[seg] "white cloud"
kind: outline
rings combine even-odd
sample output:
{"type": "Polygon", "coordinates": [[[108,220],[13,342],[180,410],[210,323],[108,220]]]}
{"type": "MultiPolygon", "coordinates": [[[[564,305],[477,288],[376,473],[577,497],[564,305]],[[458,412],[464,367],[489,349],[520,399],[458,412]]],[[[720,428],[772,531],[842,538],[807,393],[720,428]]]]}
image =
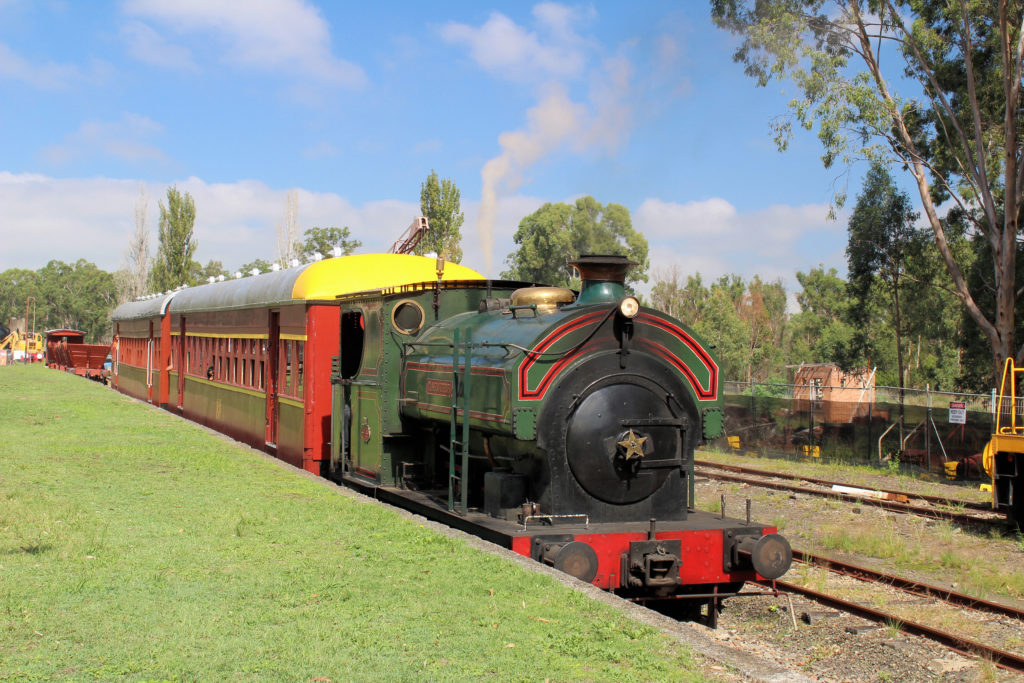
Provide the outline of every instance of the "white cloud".
{"type": "Polygon", "coordinates": [[[828,221],[828,205],[816,204],[798,206],[776,205],[743,213],[726,199],[716,198],[682,204],[649,197],[633,214],[633,226],[649,239],[652,271],[678,267],[681,277],[700,274],[706,284],[725,274],[736,273],[749,280],[755,274],[765,281],[781,279],[791,292],[799,287],[795,275],[797,271],[805,271],[819,264],[842,271],[846,268],[842,253],[846,237],[844,220],[828,221]]]}
{"type": "Polygon", "coordinates": [[[110,65],[95,59],[88,70],[83,71],[79,66],[71,64],[62,64],[50,61],[45,63],[35,64],[16,53],[4,43],[0,43],[0,79],[6,79],[20,81],[40,90],[59,90],[68,88],[83,83],[98,83],[103,81],[110,72],[110,65]]]}
{"type": "Polygon", "coordinates": [[[436,154],[442,151],[444,147],[443,141],[438,138],[426,139],[415,144],[412,151],[417,154],[436,154]]]}
{"type": "Polygon", "coordinates": [[[484,69],[500,77],[537,84],[538,102],[525,113],[526,121],[522,127],[498,134],[499,155],[486,162],[481,170],[482,185],[480,209],[476,219],[487,271],[494,270],[492,249],[489,238],[502,196],[514,193],[523,182],[526,171],[543,158],[567,150],[580,155],[596,152],[614,153],[628,138],[633,126],[633,63],[623,56],[606,57],[592,67],[587,57],[602,50],[600,45],[581,36],[575,29],[595,16],[595,11],[584,12],[561,4],[548,2],[536,5],[533,10],[537,31],[530,31],[495,11],[480,28],[451,22],[441,28],[441,37],[449,43],[466,45],[472,58],[484,69]],[[583,78],[590,84],[586,102],[576,101],[570,96],[569,82],[583,78]]]}
{"type": "MultiPolygon", "coordinates": [[[[799,287],[794,274],[820,264],[844,271],[845,225],[826,222],[827,206],[775,206],[743,213],[721,198],[681,205],[650,198],[633,212],[633,225],[649,238],[652,271],[677,266],[682,277],[700,273],[706,283],[728,273],[737,273],[748,279],[757,273],[764,280],[782,278],[790,292],[799,287]]],[[[140,181],[132,179],[60,179],[37,174],[0,173],[0,204],[3,208],[4,249],[0,253],[0,270],[15,267],[37,269],[52,259],[73,262],[82,257],[109,271],[121,267],[124,249],[130,237],[140,181]]],[[[272,188],[255,179],[214,184],[192,177],[174,183],[180,191],[192,194],[197,206],[196,234],[199,261],[218,260],[230,269],[257,258],[272,259],[276,248],[275,226],[283,213],[287,188],[272,188]]],[[[419,213],[418,203],[386,199],[357,205],[337,194],[299,190],[299,229],[321,226],[349,227],[365,252],[385,252],[419,213]]],[[[463,228],[464,264],[496,279],[504,266],[504,258],[514,250],[513,236],[521,220],[551,199],[514,195],[501,198],[496,204],[492,247],[498,262],[489,267],[475,228],[481,202],[467,201],[462,205],[467,218],[463,228]]],[[[167,184],[146,182],[154,253],[160,201],[165,201],[167,184]]]]}
{"type": "Polygon", "coordinates": [[[156,147],[143,141],[164,131],[162,125],[144,116],[130,113],[125,113],[121,120],[110,122],[88,121],[82,123],[78,129],[66,135],[62,143],[47,147],[42,154],[47,162],[58,165],[83,157],[109,156],[132,162],[151,161],[166,161],[166,156],[156,147]]]}
{"type": "Polygon", "coordinates": [[[737,212],[734,206],[726,200],[718,198],[682,204],[651,198],[644,201],[633,217],[634,227],[639,229],[650,239],[661,239],[671,236],[685,237],[698,236],[725,236],[732,230],[737,218],[737,212]]]}
{"type": "MultiPolygon", "coordinates": [[[[122,255],[133,228],[134,209],[141,183],[137,180],[100,178],[82,179],[61,179],[38,174],[15,174],[0,171],[0,204],[3,208],[4,249],[0,251],[0,270],[15,267],[37,269],[53,258],[73,262],[82,257],[109,271],[122,267],[122,255]]],[[[274,189],[259,181],[245,180],[232,183],[209,183],[194,177],[172,183],[195,199],[197,210],[195,233],[198,244],[197,260],[219,260],[230,269],[256,258],[273,259],[276,247],[275,227],[285,207],[286,188],[274,189]]],[[[299,191],[299,220],[302,231],[314,226],[350,226],[354,238],[362,240],[366,251],[385,251],[419,213],[418,203],[389,200],[369,202],[357,207],[338,194],[299,191]]],[[[158,201],[166,201],[166,184],[146,183],[154,254],[159,213],[158,201]]]]}
{"type": "Polygon", "coordinates": [[[304,157],[311,160],[329,158],[337,156],[339,152],[338,148],[332,144],[326,141],[321,141],[304,149],[302,153],[304,157]]]}
{"type": "Polygon", "coordinates": [[[141,17],[181,34],[199,33],[215,35],[223,43],[225,60],[239,66],[288,72],[315,80],[350,87],[361,87],[367,79],[363,70],[359,65],[333,56],[329,26],[316,8],[301,0],[253,0],[242,5],[228,0],[125,0],[124,9],[129,16],[141,17]]]}
{"type": "MultiPolygon", "coordinates": [[[[53,258],[71,263],[82,257],[109,271],[123,266],[123,252],[133,231],[134,209],[139,192],[140,180],[101,178],[60,179],[38,174],[0,172],[0,202],[5,249],[0,250],[0,271],[15,267],[37,269],[53,258]]],[[[273,259],[276,247],[275,226],[284,211],[287,188],[272,188],[254,179],[228,183],[209,183],[193,177],[171,183],[194,198],[197,209],[195,235],[198,242],[197,261],[219,260],[230,269],[257,258],[273,259]]],[[[385,252],[419,213],[418,203],[384,199],[357,205],[337,194],[298,190],[299,225],[302,231],[314,226],[350,227],[353,237],[363,242],[362,252],[385,252]]],[[[498,206],[495,225],[496,245],[502,258],[513,250],[512,237],[521,219],[543,205],[544,199],[517,196],[503,199],[498,206]]],[[[464,264],[485,273],[478,235],[473,228],[479,202],[466,202],[463,207],[467,220],[463,228],[464,264]]],[[[155,254],[160,201],[166,202],[167,184],[146,182],[152,250],[155,254]]],[[[490,275],[497,278],[501,264],[490,275]]]]}
{"type": "Polygon", "coordinates": [[[499,12],[493,12],[485,23],[477,27],[450,21],[439,29],[442,39],[449,43],[467,46],[471,56],[480,67],[494,74],[514,80],[533,80],[539,78],[576,76],[582,72],[586,62],[585,43],[572,27],[578,15],[575,10],[553,3],[543,3],[534,7],[534,17],[543,36],[520,25],[499,12]]]}
{"type": "Polygon", "coordinates": [[[136,21],[125,23],[121,28],[120,34],[127,46],[129,53],[141,61],[163,67],[183,70],[194,71],[198,69],[188,48],[170,43],[147,24],[136,21]]]}

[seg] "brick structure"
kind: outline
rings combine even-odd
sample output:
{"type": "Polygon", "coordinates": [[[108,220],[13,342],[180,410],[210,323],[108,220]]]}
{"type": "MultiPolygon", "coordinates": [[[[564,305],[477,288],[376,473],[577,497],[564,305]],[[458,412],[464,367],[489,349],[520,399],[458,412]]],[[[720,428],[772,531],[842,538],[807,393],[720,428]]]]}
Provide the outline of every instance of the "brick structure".
{"type": "Polygon", "coordinates": [[[857,418],[867,418],[869,407],[875,400],[874,375],[865,369],[846,372],[833,363],[796,366],[794,377],[794,409],[800,411],[813,411],[816,422],[837,423],[848,423],[857,418]]]}

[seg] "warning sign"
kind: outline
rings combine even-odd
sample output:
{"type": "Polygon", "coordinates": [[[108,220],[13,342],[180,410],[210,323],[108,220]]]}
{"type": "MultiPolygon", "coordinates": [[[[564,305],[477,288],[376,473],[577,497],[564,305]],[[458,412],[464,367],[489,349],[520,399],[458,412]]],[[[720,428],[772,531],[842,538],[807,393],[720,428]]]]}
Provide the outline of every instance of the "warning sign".
{"type": "Polygon", "coordinates": [[[949,402],[949,412],[948,423],[953,424],[966,424],[966,402],[949,402]]]}

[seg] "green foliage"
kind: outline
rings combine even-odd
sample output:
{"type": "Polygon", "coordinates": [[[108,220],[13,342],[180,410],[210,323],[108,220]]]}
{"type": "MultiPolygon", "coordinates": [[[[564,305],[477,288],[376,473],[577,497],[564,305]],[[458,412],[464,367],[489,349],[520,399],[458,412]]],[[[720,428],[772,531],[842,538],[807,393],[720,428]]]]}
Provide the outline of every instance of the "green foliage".
{"type": "Polygon", "coordinates": [[[417,254],[435,253],[452,262],[460,263],[462,258],[461,237],[461,227],[464,221],[464,215],[461,210],[460,191],[450,179],[439,179],[436,171],[432,171],[421,186],[420,203],[421,214],[428,219],[429,229],[413,252],[417,254]]]}
{"type": "Polygon", "coordinates": [[[652,291],[652,305],[681,320],[706,341],[714,345],[723,378],[747,381],[765,381],[780,374],[785,358],[782,345],[786,320],[786,293],[781,281],[764,284],[756,274],[748,284],[738,275],[723,276],[709,287],[705,287],[699,275],[688,277],[685,287],[681,285],[678,270],[674,269],[666,273],[655,273],[652,291]]]}
{"type": "MultiPolygon", "coordinates": [[[[194,275],[196,281],[201,284],[207,282],[210,277],[216,278],[222,275],[227,276],[228,272],[220,261],[211,260],[194,275]]],[[[193,262],[193,266],[198,266],[198,262],[193,262]]]]}
{"type": "MultiPolygon", "coordinates": [[[[825,166],[848,165],[862,159],[896,161],[912,176],[952,288],[988,344],[993,363],[990,384],[1007,356],[1024,357],[1024,347],[1018,349],[1015,320],[1019,288],[1016,267],[1024,172],[1024,150],[1019,117],[1024,108],[1022,29],[1024,3],[871,0],[866,3],[852,0],[711,0],[713,20],[741,38],[734,57],[762,87],[772,80],[792,80],[799,93],[790,104],[792,119],[782,119],[776,127],[776,141],[781,151],[790,143],[793,122],[808,130],[817,129],[825,166]],[[965,277],[974,261],[950,244],[939,208],[948,199],[990,247],[992,269],[982,284],[965,277]],[[895,88],[906,87],[911,97],[902,96],[895,88]],[[986,310],[983,300],[991,296],[992,306],[986,310]]],[[[837,205],[845,199],[842,190],[836,196],[837,205]]]]}
{"type": "Polygon", "coordinates": [[[578,288],[579,282],[568,262],[584,254],[625,255],[637,264],[626,277],[627,291],[632,291],[631,285],[648,281],[648,244],[646,238],[633,228],[628,209],[618,204],[602,205],[590,196],[579,198],[573,205],[562,203],[548,203],[522,220],[513,238],[518,249],[506,258],[507,270],[500,274],[502,278],[578,288]]]}
{"type": "Polygon", "coordinates": [[[304,240],[297,250],[300,260],[312,259],[314,253],[318,253],[325,258],[332,256],[332,250],[337,247],[341,250],[341,256],[350,254],[362,246],[362,242],[351,238],[350,228],[346,227],[341,228],[333,227],[313,227],[305,231],[304,240]]]}
{"type": "Polygon", "coordinates": [[[851,354],[851,344],[855,331],[848,321],[849,310],[851,303],[845,282],[840,278],[833,267],[827,271],[820,265],[806,273],[798,272],[796,276],[802,288],[796,297],[801,310],[791,317],[788,333],[790,352],[788,356],[790,364],[833,362],[847,369],[864,366],[864,359],[851,354]]]}
{"type": "MultiPolygon", "coordinates": [[[[11,269],[0,274],[0,322],[6,323],[11,318],[25,317],[27,297],[34,297],[35,329],[30,331],[43,332],[48,329],[63,328],[79,329],[85,332],[87,342],[100,343],[110,339],[109,313],[116,304],[117,290],[114,275],[100,269],[90,262],[81,259],[72,265],[55,259],[37,271],[11,269]]],[[[33,311],[30,307],[28,325],[32,326],[33,311]]]]}
{"type": "Polygon", "coordinates": [[[241,265],[236,272],[240,272],[244,276],[250,274],[253,269],[257,270],[261,273],[270,272],[272,269],[272,263],[264,259],[258,258],[254,260],[241,265]]]}
{"type": "Polygon", "coordinates": [[[906,271],[909,252],[917,242],[914,222],[918,217],[912,210],[909,196],[897,189],[885,165],[877,161],[872,164],[849,221],[847,255],[851,297],[850,318],[856,330],[852,343],[862,351],[871,356],[871,325],[885,325],[893,334],[897,373],[897,386],[904,387],[906,379],[904,338],[908,330],[902,305],[908,294],[906,271]],[[871,306],[870,297],[874,289],[880,289],[887,305],[879,307],[871,306]]]}
{"type": "Polygon", "coordinates": [[[197,244],[193,235],[196,213],[195,202],[189,193],[182,194],[173,186],[167,189],[167,203],[160,201],[159,238],[159,246],[150,275],[150,286],[155,291],[164,291],[174,289],[181,285],[193,285],[198,283],[198,277],[202,266],[192,260],[197,244]]]}

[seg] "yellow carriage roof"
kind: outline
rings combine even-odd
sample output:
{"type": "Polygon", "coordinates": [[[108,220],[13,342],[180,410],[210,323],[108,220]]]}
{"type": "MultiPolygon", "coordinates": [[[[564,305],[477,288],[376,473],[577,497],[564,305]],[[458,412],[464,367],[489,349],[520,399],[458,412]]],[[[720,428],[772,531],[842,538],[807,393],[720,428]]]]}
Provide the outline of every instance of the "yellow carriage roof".
{"type": "MultiPolygon", "coordinates": [[[[402,254],[357,254],[317,262],[306,267],[296,280],[292,289],[292,298],[297,299],[332,299],[343,294],[383,289],[424,282],[437,281],[436,259],[428,257],[402,254]]],[[[442,280],[484,280],[483,276],[478,272],[456,263],[445,262],[442,280]]]]}
{"type": "MultiPolygon", "coordinates": [[[[146,300],[124,304],[114,311],[113,318],[117,320],[155,316],[168,308],[174,313],[235,309],[277,305],[306,300],[332,300],[347,294],[391,288],[437,280],[436,258],[399,254],[358,254],[328,259],[289,269],[183,289],[146,300]]],[[[442,279],[446,281],[485,280],[481,274],[460,264],[445,262],[442,279]]]]}

